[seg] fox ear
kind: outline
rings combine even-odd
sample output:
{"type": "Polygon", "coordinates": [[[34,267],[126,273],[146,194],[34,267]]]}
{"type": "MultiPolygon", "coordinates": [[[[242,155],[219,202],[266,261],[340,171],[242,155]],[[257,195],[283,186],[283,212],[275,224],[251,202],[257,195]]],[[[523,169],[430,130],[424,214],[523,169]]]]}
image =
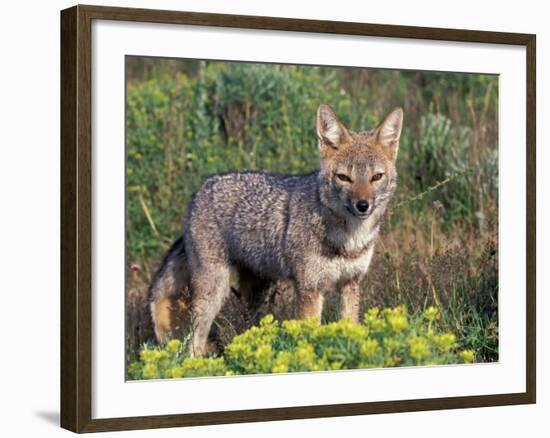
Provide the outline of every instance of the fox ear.
{"type": "Polygon", "coordinates": [[[385,149],[392,160],[396,160],[399,144],[399,139],[401,134],[403,119],[403,112],[402,108],[395,108],[390,112],[378,126],[376,129],[376,135],[377,143],[385,149]]]}
{"type": "Polygon", "coordinates": [[[345,126],[340,122],[332,109],[328,105],[322,104],[318,107],[317,116],[317,121],[316,123],[320,149],[326,151],[335,150],[349,143],[349,134],[345,126]]]}

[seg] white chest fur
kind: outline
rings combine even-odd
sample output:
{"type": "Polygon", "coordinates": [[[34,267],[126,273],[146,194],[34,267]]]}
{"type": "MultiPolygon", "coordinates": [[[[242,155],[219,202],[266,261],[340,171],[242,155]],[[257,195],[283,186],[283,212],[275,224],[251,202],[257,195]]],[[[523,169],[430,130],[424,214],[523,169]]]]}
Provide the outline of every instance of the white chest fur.
{"type": "Polygon", "coordinates": [[[314,251],[306,256],[305,265],[305,286],[315,288],[327,290],[334,290],[338,285],[353,279],[360,280],[366,275],[374,252],[375,243],[379,230],[379,220],[378,215],[374,215],[363,221],[343,224],[339,223],[326,227],[325,250],[320,254],[314,251]]]}
{"type": "Polygon", "coordinates": [[[370,264],[374,250],[374,245],[371,245],[364,253],[357,257],[339,257],[328,259],[326,259],[326,281],[331,282],[345,281],[354,278],[361,279],[366,274],[370,264]]]}
{"type": "Polygon", "coordinates": [[[317,256],[309,257],[307,261],[307,282],[316,288],[323,289],[333,289],[340,283],[354,279],[361,280],[367,272],[374,252],[374,243],[369,248],[356,257],[336,256],[337,257],[317,256]]]}

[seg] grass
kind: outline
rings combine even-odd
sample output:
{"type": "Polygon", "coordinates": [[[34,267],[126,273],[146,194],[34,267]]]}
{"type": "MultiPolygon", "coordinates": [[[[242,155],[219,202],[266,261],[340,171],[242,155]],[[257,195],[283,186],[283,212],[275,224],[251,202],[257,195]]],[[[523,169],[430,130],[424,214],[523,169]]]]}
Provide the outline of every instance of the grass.
{"type": "MultiPolygon", "coordinates": [[[[331,68],[209,62],[132,57],[127,59],[127,185],[128,189],[127,232],[127,363],[138,361],[140,350],[152,334],[145,298],[147,286],[164,252],[182,232],[181,220],[191,197],[206,175],[231,170],[259,170],[288,173],[305,173],[319,165],[314,123],[316,106],[322,102],[330,104],[347,125],[356,129],[372,128],[393,106],[404,106],[405,119],[398,161],[399,182],[396,196],[388,213],[369,272],[363,285],[364,307],[394,308],[404,304],[411,319],[419,318],[431,305],[440,311],[439,329],[455,334],[460,348],[475,351],[475,362],[498,361],[498,78],[489,75],[418,72],[347,68],[331,68]]],[[[212,336],[220,352],[239,334],[250,328],[243,318],[243,305],[232,295],[217,318],[212,336]]],[[[272,287],[271,298],[262,310],[262,315],[272,314],[279,321],[293,319],[293,289],[277,284],[272,287]]],[[[323,324],[336,320],[338,300],[334,293],[329,293],[323,324]]]]}

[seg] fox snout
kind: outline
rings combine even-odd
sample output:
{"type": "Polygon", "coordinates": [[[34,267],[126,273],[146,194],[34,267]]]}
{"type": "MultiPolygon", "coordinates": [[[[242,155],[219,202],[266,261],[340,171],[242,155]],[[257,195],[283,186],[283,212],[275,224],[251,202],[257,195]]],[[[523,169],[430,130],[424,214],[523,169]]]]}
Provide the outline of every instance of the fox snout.
{"type": "Polygon", "coordinates": [[[371,213],[374,207],[374,188],[370,182],[364,180],[364,178],[359,178],[352,183],[348,195],[348,204],[351,205],[353,215],[362,219],[371,213]]]}
{"type": "Polygon", "coordinates": [[[369,204],[368,200],[360,200],[355,203],[355,207],[359,214],[365,214],[367,213],[369,208],[369,204]]]}
{"type": "Polygon", "coordinates": [[[348,202],[347,210],[354,216],[361,219],[365,219],[369,216],[373,209],[373,202],[366,199],[360,199],[356,201],[350,199],[348,202]]]}

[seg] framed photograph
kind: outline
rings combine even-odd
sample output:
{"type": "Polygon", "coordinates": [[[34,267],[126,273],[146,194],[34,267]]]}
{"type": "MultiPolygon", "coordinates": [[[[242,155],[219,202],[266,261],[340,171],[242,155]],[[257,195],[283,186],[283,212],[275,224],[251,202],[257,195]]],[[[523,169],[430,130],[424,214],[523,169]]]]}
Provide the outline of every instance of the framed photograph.
{"type": "Polygon", "coordinates": [[[535,403],[535,188],[535,35],[511,33],[88,6],[77,6],[61,11],[61,426],[76,433],[535,403]]]}

